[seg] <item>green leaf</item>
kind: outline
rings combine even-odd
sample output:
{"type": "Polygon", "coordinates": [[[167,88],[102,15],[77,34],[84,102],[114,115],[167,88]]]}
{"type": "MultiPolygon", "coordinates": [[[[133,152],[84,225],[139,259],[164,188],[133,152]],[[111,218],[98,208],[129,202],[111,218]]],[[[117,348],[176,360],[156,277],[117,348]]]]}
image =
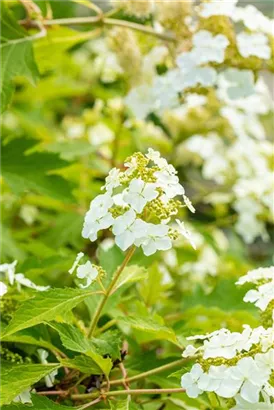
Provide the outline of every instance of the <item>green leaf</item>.
{"type": "Polygon", "coordinates": [[[94,361],[94,360],[89,357],[83,355],[80,355],[76,356],[72,359],[60,359],[60,363],[64,366],[69,368],[76,369],[85,374],[90,375],[98,375],[102,374],[102,370],[101,369],[94,361]]]}
{"type": "Polygon", "coordinates": [[[163,275],[157,263],[153,263],[147,270],[147,280],[141,282],[138,286],[138,290],[141,296],[144,301],[146,306],[152,306],[156,304],[165,294],[167,288],[167,284],[163,284],[163,275]]]}
{"type": "Polygon", "coordinates": [[[20,194],[27,190],[31,190],[47,196],[62,200],[65,202],[72,202],[74,199],[71,193],[71,185],[59,175],[50,175],[51,171],[66,167],[68,163],[62,160],[56,154],[40,153],[26,154],[26,150],[30,149],[33,143],[23,139],[18,139],[2,147],[2,174],[7,183],[16,194],[20,194]]]}
{"type": "Polygon", "coordinates": [[[3,338],[19,331],[46,321],[56,320],[72,309],[86,298],[94,294],[94,291],[68,288],[62,289],[56,288],[44,292],[40,292],[34,297],[24,302],[15,313],[11,321],[5,330],[3,336],[3,338]]]}
{"type": "Polygon", "coordinates": [[[29,409],[40,410],[75,410],[75,407],[67,406],[60,405],[51,400],[46,397],[37,395],[38,394],[31,394],[31,397],[33,405],[25,405],[21,403],[13,403],[7,406],[3,406],[2,410],[25,410],[29,409]]]}
{"type": "Polygon", "coordinates": [[[136,265],[130,265],[125,268],[119,278],[115,286],[115,290],[126,284],[134,283],[139,281],[147,277],[147,271],[144,267],[136,265]]]}
{"type": "Polygon", "coordinates": [[[117,321],[124,325],[127,325],[142,332],[152,334],[154,339],[159,339],[168,340],[172,342],[176,343],[176,336],[173,330],[167,327],[162,325],[150,318],[137,317],[129,316],[124,317],[118,317],[117,321]]]}
{"type": "Polygon", "coordinates": [[[93,37],[94,33],[91,31],[86,32],[82,32],[76,31],[66,27],[56,27],[53,29],[47,31],[47,36],[36,41],[34,45],[34,52],[37,63],[40,71],[43,72],[50,69],[56,67],[57,63],[63,59],[63,55],[65,51],[77,44],[81,42],[85,41],[93,37]]]}
{"type": "Polygon", "coordinates": [[[91,343],[79,329],[69,324],[53,322],[47,324],[57,331],[59,335],[64,346],[68,349],[77,352],[84,353],[90,349],[91,343]]]}
{"type": "Polygon", "coordinates": [[[54,370],[58,369],[61,366],[58,364],[49,364],[45,365],[35,364],[11,364],[8,362],[1,362],[1,388],[0,386],[1,395],[0,404],[8,404],[19,394],[24,390],[28,388],[35,383],[54,370]]]}
{"type": "Polygon", "coordinates": [[[25,255],[24,251],[22,249],[18,244],[14,238],[14,236],[12,230],[7,226],[1,223],[0,222],[0,226],[1,232],[0,239],[1,259],[6,260],[9,258],[13,259],[20,260],[24,259],[25,255]]]}
{"type": "Polygon", "coordinates": [[[126,399],[120,400],[116,402],[110,402],[111,410],[130,410],[130,397],[129,395],[126,399]]]}
{"type": "Polygon", "coordinates": [[[1,87],[2,91],[1,106],[2,104],[1,112],[3,112],[7,107],[12,96],[15,87],[13,83],[14,77],[21,76],[27,77],[30,82],[34,84],[39,75],[38,69],[35,62],[33,52],[32,44],[27,33],[17,22],[13,15],[2,1],[1,8],[1,47],[0,45],[1,53],[1,87]]]}
{"type": "Polygon", "coordinates": [[[105,250],[104,249],[100,247],[98,251],[98,257],[100,266],[107,272],[110,281],[112,275],[120,264],[123,262],[124,258],[124,254],[117,246],[113,246],[112,248],[105,250]]]}
{"type": "Polygon", "coordinates": [[[214,289],[210,294],[206,294],[201,286],[197,286],[193,294],[184,296],[182,304],[184,308],[188,308],[197,305],[202,305],[208,307],[217,307],[225,311],[248,310],[252,312],[256,312],[256,308],[251,304],[245,303],[243,300],[246,290],[242,287],[237,287],[235,284],[235,280],[220,280],[214,289]]]}
{"type": "Polygon", "coordinates": [[[104,358],[97,349],[93,342],[93,339],[89,340],[85,336],[80,330],[71,325],[59,323],[50,323],[49,325],[56,330],[59,334],[62,342],[65,347],[70,350],[82,353],[91,358],[100,370],[100,372],[108,376],[112,368],[112,360],[108,357],[109,358],[104,358]]]}
{"type": "Polygon", "coordinates": [[[83,224],[83,216],[76,213],[65,213],[57,216],[53,222],[52,228],[45,233],[42,237],[43,241],[51,247],[58,248],[64,245],[68,244],[76,247],[80,247],[81,236],[81,232],[83,224]]]}
{"type": "Polygon", "coordinates": [[[122,344],[121,336],[120,331],[116,330],[111,330],[104,333],[95,339],[93,336],[92,341],[93,345],[97,348],[97,350],[102,356],[109,355],[110,355],[112,359],[120,359],[120,352],[122,344]]]}
{"type": "MultiPolygon", "coordinates": [[[[41,338],[41,334],[37,328],[30,328],[28,329],[22,330],[18,332],[11,335],[5,336],[4,335],[2,339],[1,338],[2,342],[6,342],[28,344],[45,348],[46,349],[53,350],[57,348],[49,342],[41,338]]],[[[2,325],[2,331],[4,330],[2,325]]]]}

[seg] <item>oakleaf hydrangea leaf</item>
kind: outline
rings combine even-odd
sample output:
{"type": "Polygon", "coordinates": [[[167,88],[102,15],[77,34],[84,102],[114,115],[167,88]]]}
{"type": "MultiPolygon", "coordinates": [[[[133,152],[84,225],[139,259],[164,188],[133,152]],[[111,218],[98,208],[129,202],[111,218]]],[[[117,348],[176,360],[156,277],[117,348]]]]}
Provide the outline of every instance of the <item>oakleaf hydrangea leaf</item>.
{"type": "Polygon", "coordinates": [[[0,404],[8,404],[19,394],[24,390],[28,388],[33,384],[37,382],[45,376],[61,366],[58,364],[49,364],[45,365],[35,364],[12,364],[8,362],[1,362],[1,395],[0,404]]]}

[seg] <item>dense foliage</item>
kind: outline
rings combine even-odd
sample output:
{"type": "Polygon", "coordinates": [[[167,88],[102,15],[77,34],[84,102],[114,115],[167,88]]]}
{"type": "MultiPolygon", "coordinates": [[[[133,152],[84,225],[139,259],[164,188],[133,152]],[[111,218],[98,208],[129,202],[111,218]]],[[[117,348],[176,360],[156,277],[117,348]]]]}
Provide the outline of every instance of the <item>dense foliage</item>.
{"type": "Polygon", "coordinates": [[[182,1],[152,0],[91,1],[87,0],[12,0],[1,2],[2,173],[1,186],[2,233],[0,279],[1,333],[1,404],[4,410],[110,409],[115,410],[272,410],[274,398],[273,302],[274,298],[273,233],[273,103],[270,86],[273,81],[274,29],[267,6],[262,12],[251,4],[239,5],[237,0],[182,1]]]}

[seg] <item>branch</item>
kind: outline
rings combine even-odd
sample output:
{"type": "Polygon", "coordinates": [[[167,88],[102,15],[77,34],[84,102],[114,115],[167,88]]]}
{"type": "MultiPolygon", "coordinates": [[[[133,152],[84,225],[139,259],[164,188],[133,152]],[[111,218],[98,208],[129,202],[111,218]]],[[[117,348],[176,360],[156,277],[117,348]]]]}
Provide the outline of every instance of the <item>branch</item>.
{"type": "Polygon", "coordinates": [[[40,391],[36,392],[36,394],[44,396],[53,395],[63,396],[68,395],[68,391],[62,390],[56,390],[50,391],[51,390],[47,391],[40,391]]]}
{"type": "Polygon", "coordinates": [[[91,402],[88,403],[84,405],[77,409],[79,410],[83,410],[94,405],[95,404],[99,403],[102,399],[101,397],[100,397],[96,399],[91,402]]]}
{"type": "Polygon", "coordinates": [[[42,13],[40,8],[31,0],[18,0],[23,6],[25,9],[27,13],[28,19],[30,19],[34,16],[36,16],[40,18],[38,19],[42,19],[42,13]]]}
{"type": "Polygon", "coordinates": [[[103,18],[103,23],[107,25],[119,26],[127,28],[134,30],[143,32],[150,35],[155,36],[163,40],[170,41],[176,41],[176,37],[172,34],[166,33],[161,33],[156,31],[152,28],[148,26],[143,25],[128,21],[109,18],[103,18]]]}
{"type": "Polygon", "coordinates": [[[45,37],[47,34],[47,32],[40,22],[36,21],[35,23],[35,27],[40,29],[40,31],[30,36],[23,37],[18,39],[10,40],[7,43],[1,44],[1,48],[3,48],[12,44],[16,44],[23,43],[27,41],[34,41],[41,38],[45,37]]]}
{"type": "MultiPolygon", "coordinates": [[[[137,389],[121,390],[105,392],[101,394],[102,398],[106,397],[124,395],[136,395],[157,394],[164,394],[181,393],[185,392],[185,389],[181,388],[172,388],[170,389],[137,389]]],[[[72,393],[71,398],[75,400],[83,400],[90,399],[90,398],[94,399],[94,397],[95,393],[88,393],[86,394],[73,394],[72,393]]]]}

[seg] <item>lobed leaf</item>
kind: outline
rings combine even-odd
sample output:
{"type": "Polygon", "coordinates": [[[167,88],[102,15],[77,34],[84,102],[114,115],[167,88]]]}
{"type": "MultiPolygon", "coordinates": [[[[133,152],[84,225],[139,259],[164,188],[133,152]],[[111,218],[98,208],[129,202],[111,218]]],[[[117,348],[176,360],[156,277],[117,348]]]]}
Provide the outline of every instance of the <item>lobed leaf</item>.
{"type": "Polygon", "coordinates": [[[25,389],[29,388],[29,387],[54,370],[58,369],[61,366],[58,364],[49,364],[45,365],[39,364],[11,364],[10,362],[6,362],[2,361],[1,366],[1,380],[0,393],[1,391],[0,400],[0,405],[4,404],[8,404],[25,389]]]}

